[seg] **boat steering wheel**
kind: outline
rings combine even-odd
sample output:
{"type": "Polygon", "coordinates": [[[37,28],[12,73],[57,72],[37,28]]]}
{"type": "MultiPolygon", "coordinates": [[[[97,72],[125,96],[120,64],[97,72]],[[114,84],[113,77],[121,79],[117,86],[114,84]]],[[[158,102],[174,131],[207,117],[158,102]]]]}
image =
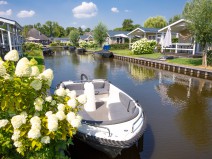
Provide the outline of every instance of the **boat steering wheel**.
{"type": "Polygon", "coordinates": [[[84,74],[81,74],[81,81],[88,81],[88,77],[84,74]]]}

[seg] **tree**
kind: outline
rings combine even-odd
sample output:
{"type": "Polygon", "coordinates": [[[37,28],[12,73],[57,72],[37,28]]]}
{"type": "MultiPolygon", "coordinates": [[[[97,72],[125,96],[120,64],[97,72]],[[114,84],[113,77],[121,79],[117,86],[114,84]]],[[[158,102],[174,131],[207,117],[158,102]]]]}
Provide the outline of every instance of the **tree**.
{"type": "Polygon", "coordinates": [[[94,39],[100,47],[101,47],[104,42],[105,42],[107,35],[107,29],[106,25],[105,25],[101,22],[94,28],[93,33],[93,37],[94,39]]]}
{"type": "Polygon", "coordinates": [[[171,24],[181,19],[182,17],[182,15],[180,14],[178,15],[176,15],[170,18],[169,20],[169,24],[171,24]]]}
{"type": "Polygon", "coordinates": [[[192,0],[191,2],[187,2],[184,8],[183,15],[188,22],[188,27],[191,33],[194,37],[196,42],[200,43],[200,45],[204,48],[203,53],[202,64],[203,66],[207,66],[207,52],[209,44],[211,44],[212,42],[212,1],[210,0],[192,0]]]}
{"type": "Polygon", "coordinates": [[[167,22],[164,17],[160,16],[155,16],[157,17],[151,17],[147,19],[144,23],[144,27],[149,28],[162,28],[166,26],[167,24],[167,22]]]}
{"type": "Polygon", "coordinates": [[[134,29],[133,20],[129,19],[125,19],[122,24],[123,31],[132,31],[134,29]]]}
{"type": "Polygon", "coordinates": [[[82,28],[80,27],[79,26],[78,30],[81,36],[82,35],[84,34],[84,33],[82,28]]]}
{"type": "Polygon", "coordinates": [[[90,28],[86,28],[84,31],[86,32],[90,32],[92,30],[90,28]]]}
{"type": "Polygon", "coordinates": [[[71,42],[72,42],[74,46],[78,46],[78,43],[80,34],[78,30],[72,30],[70,33],[69,37],[71,42]]]}
{"type": "Polygon", "coordinates": [[[70,32],[73,30],[77,30],[77,28],[73,27],[67,27],[65,30],[65,36],[69,36],[70,32]]]}

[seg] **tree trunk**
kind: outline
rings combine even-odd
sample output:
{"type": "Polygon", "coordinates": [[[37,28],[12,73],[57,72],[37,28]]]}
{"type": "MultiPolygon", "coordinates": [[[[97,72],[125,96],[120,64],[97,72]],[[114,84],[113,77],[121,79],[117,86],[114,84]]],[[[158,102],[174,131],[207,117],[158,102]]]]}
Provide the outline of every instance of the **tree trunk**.
{"type": "Polygon", "coordinates": [[[207,68],[207,46],[206,44],[203,51],[202,64],[205,68],[206,66],[207,68]]]}

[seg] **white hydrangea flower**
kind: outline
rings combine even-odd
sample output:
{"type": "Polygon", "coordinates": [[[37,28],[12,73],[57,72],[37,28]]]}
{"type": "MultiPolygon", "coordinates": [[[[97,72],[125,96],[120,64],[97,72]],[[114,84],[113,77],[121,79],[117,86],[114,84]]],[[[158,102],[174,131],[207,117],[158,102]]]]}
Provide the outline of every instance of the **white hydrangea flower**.
{"type": "Polygon", "coordinates": [[[61,121],[65,119],[66,117],[65,113],[63,112],[65,111],[58,111],[56,114],[57,118],[61,121]]]}
{"type": "Polygon", "coordinates": [[[0,122],[0,128],[5,127],[8,123],[9,121],[6,119],[1,119],[0,122]]]}
{"type": "Polygon", "coordinates": [[[28,138],[35,139],[39,138],[41,136],[40,129],[30,129],[30,131],[28,133],[28,138]]]}
{"type": "Polygon", "coordinates": [[[87,98],[85,94],[83,94],[79,96],[78,95],[77,99],[79,103],[84,104],[87,102],[87,98]]]}
{"type": "Polygon", "coordinates": [[[20,59],[17,64],[15,72],[15,75],[19,77],[29,77],[31,74],[31,70],[32,72],[29,60],[25,57],[21,59],[20,59]]]}
{"type": "Polygon", "coordinates": [[[11,138],[13,141],[17,141],[19,139],[21,131],[20,133],[20,130],[16,129],[15,129],[11,138]]]}
{"type": "Polygon", "coordinates": [[[39,80],[33,80],[30,84],[30,86],[34,88],[34,89],[38,91],[39,90],[40,90],[42,86],[42,82],[39,80]]]}
{"type": "Polygon", "coordinates": [[[49,111],[45,113],[45,116],[49,117],[49,116],[53,114],[53,112],[51,111],[49,111]]]}
{"type": "Polygon", "coordinates": [[[15,147],[19,147],[18,148],[23,146],[21,141],[15,141],[14,144],[15,147]]]}
{"type": "Polygon", "coordinates": [[[52,114],[48,116],[48,127],[49,131],[56,131],[58,128],[58,119],[56,115],[54,114],[52,114]]]}
{"type": "Polygon", "coordinates": [[[46,70],[37,77],[41,79],[42,79],[48,82],[46,83],[50,86],[54,77],[53,75],[53,71],[50,69],[48,69],[46,70]]]}
{"type": "Polygon", "coordinates": [[[57,109],[60,111],[64,111],[65,109],[65,105],[61,103],[58,103],[60,104],[56,104],[58,105],[57,109]]]}
{"type": "Polygon", "coordinates": [[[47,144],[50,143],[50,137],[49,136],[45,136],[41,138],[41,143],[47,144]]]}
{"type": "Polygon", "coordinates": [[[64,88],[60,87],[59,89],[55,90],[55,94],[58,96],[64,97],[66,94],[66,90],[64,88]]]}
{"type": "Polygon", "coordinates": [[[68,94],[67,92],[67,96],[69,96],[71,98],[76,98],[76,91],[74,89],[72,92],[71,90],[68,94]]]}
{"type": "Polygon", "coordinates": [[[76,118],[72,120],[70,124],[75,128],[78,128],[80,126],[81,122],[81,120],[77,118],[76,118]]]}
{"type": "Polygon", "coordinates": [[[36,110],[38,111],[42,111],[43,107],[42,105],[44,101],[41,97],[39,97],[35,99],[34,105],[36,110]]]}
{"type": "Polygon", "coordinates": [[[67,103],[69,107],[74,108],[75,108],[77,104],[76,99],[70,99],[70,101],[69,99],[67,103]]]}
{"type": "Polygon", "coordinates": [[[68,89],[65,89],[67,95],[69,92],[72,92],[68,89]]]}
{"type": "Polygon", "coordinates": [[[22,115],[15,115],[17,116],[13,116],[11,120],[11,122],[13,126],[14,129],[18,129],[21,125],[26,123],[26,117],[28,116],[22,115]]]}
{"type": "Polygon", "coordinates": [[[36,123],[41,124],[41,121],[39,117],[37,116],[33,116],[30,120],[31,125],[35,124],[36,123]]]}
{"type": "Polygon", "coordinates": [[[75,119],[76,117],[74,112],[69,112],[66,117],[66,119],[71,125],[71,121],[75,119]]]}
{"type": "Polygon", "coordinates": [[[51,102],[52,100],[52,96],[47,96],[45,99],[46,102],[51,102]]]}
{"type": "Polygon", "coordinates": [[[40,73],[40,72],[37,66],[32,66],[31,69],[32,69],[31,76],[35,76],[35,77],[39,75],[40,73]]]}
{"type": "Polygon", "coordinates": [[[6,69],[3,64],[5,63],[2,61],[0,61],[0,76],[4,76],[6,73],[6,69]]]}
{"type": "Polygon", "coordinates": [[[19,55],[17,51],[18,50],[12,50],[8,52],[4,57],[5,60],[8,61],[15,61],[15,62],[19,60],[19,55]]]}

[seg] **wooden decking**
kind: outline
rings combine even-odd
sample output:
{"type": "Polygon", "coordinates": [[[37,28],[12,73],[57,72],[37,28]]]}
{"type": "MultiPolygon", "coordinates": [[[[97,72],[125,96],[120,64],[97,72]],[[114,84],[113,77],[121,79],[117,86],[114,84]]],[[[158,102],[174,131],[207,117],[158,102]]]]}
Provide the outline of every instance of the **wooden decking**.
{"type": "Polygon", "coordinates": [[[201,78],[212,80],[212,70],[203,69],[199,68],[186,66],[174,64],[171,64],[164,61],[150,59],[140,58],[135,58],[126,56],[122,56],[114,54],[114,58],[119,60],[126,61],[134,63],[139,64],[146,66],[152,67],[165,70],[174,72],[187,75],[196,77],[201,78]]]}

